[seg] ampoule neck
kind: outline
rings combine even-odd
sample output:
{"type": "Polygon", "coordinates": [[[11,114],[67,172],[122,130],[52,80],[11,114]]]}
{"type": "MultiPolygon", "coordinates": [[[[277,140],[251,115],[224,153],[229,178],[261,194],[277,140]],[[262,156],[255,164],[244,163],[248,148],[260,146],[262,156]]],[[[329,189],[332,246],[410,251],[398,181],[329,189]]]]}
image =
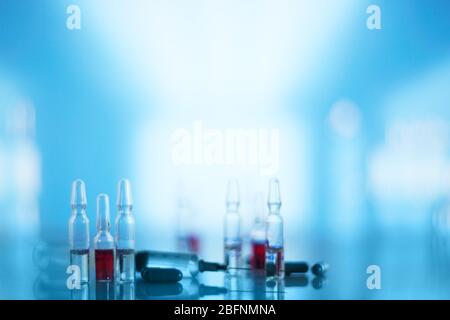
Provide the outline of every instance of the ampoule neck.
{"type": "Polygon", "coordinates": [[[279,206],[275,207],[270,207],[269,205],[269,215],[280,215],[280,208],[279,206]]]}
{"type": "Polygon", "coordinates": [[[227,207],[226,212],[229,213],[238,213],[239,211],[239,205],[235,204],[228,204],[227,207]]]}
{"type": "Polygon", "coordinates": [[[86,215],[86,207],[82,206],[72,206],[72,214],[75,215],[86,215]]]}
{"type": "Polygon", "coordinates": [[[110,231],[110,224],[108,221],[107,223],[98,225],[97,227],[98,233],[109,233],[110,231]]]}
{"type": "Polygon", "coordinates": [[[102,235],[110,235],[110,231],[109,227],[106,229],[99,229],[97,233],[97,234],[102,235]]]}
{"type": "Polygon", "coordinates": [[[108,231],[109,233],[110,228],[109,199],[108,195],[104,194],[100,194],[97,198],[97,229],[99,232],[102,231],[108,231]]]}
{"type": "Polygon", "coordinates": [[[119,214],[127,215],[131,215],[132,213],[132,208],[131,206],[121,207],[119,205],[118,210],[119,214]]]}

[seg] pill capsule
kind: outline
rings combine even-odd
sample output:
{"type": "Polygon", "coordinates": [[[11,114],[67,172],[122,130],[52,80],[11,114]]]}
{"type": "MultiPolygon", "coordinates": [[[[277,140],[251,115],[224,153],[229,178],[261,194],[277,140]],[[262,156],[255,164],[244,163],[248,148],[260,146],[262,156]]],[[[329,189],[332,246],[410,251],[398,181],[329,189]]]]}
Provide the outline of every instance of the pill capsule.
{"type": "Polygon", "coordinates": [[[302,261],[298,262],[286,262],[285,265],[285,272],[287,276],[291,275],[292,274],[299,274],[308,272],[309,268],[308,264],[305,262],[300,262],[302,261]]]}

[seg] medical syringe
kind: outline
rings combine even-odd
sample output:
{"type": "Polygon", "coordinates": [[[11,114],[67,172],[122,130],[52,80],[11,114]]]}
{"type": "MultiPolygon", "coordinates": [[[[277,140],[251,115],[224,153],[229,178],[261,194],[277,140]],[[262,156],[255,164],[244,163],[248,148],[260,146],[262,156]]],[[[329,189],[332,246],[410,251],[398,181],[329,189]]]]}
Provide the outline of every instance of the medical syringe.
{"type": "MultiPolygon", "coordinates": [[[[249,267],[234,268],[228,267],[224,264],[212,262],[208,262],[201,259],[195,254],[187,253],[167,252],[163,252],[148,250],[136,252],[136,269],[139,273],[145,267],[168,268],[174,268],[179,270],[183,273],[183,278],[194,277],[199,273],[208,271],[213,272],[235,270],[241,270],[248,271],[253,270],[249,267]]],[[[285,271],[287,275],[297,273],[306,273],[309,269],[308,263],[304,262],[285,262],[285,271]]]]}
{"type": "Polygon", "coordinates": [[[225,271],[228,269],[224,264],[209,262],[199,259],[196,254],[171,252],[163,252],[146,250],[137,252],[135,257],[136,261],[136,270],[139,272],[145,267],[174,268],[182,272],[183,278],[190,277],[195,277],[198,273],[208,271],[225,271]]]}

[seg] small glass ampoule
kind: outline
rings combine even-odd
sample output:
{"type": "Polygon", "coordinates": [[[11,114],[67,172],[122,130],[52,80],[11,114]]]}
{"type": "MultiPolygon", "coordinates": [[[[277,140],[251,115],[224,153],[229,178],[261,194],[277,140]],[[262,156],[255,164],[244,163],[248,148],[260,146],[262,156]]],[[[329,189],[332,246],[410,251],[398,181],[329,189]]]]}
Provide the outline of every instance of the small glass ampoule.
{"type": "Polygon", "coordinates": [[[115,237],[116,249],[116,279],[122,282],[133,282],[135,279],[135,221],[132,212],[133,203],[130,182],[124,178],[123,180],[119,181],[118,188],[118,196],[117,200],[118,214],[115,221],[116,231],[115,237]]]}
{"type": "Polygon", "coordinates": [[[83,181],[78,179],[72,183],[71,204],[72,212],[69,221],[69,236],[70,258],[70,264],[78,266],[80,269],[80,283],[89,283],[89,245],[90,241],[89,236],[89,220],[86,214],[87,199],[86,194],[85,185],[83,181]]]}
{"type": "Polygon", "coordinates": [[[96,281],[112,281],[114,278],[114,240],[110,232],[110,221],[109,198],[107,194],[100,194],[97,198],[97,234],[94,239],[95,257],[95,261],[96,281]]]}
{"type": "Polygon", "coordinates": [[[268,203],[269,213],[266,222],[266,260],[265,264],[266,273],[266,277],[274,279],[280,279],[284,278],[284,231],[283,220],[280,214],[281,202],[279,183],[278,179],[271,179],[269,183],[268,203]]]}
{"type": "Polygon", "coordinates": [[[225,265],[227,266],[230,273],[236,273],[240,266],[242,242],[240,232],[240,222],[239,207],[240,203],[239,188],[237,180],[233,179],[230,179],[227,186],[226,207],[226,212],[224,220],[224,255],[225,265]]]}

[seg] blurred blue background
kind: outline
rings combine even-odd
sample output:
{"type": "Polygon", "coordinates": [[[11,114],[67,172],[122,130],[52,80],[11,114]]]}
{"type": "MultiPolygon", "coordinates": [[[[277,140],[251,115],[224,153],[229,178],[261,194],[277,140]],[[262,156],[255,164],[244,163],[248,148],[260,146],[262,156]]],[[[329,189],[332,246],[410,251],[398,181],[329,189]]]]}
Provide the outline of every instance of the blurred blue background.
{"type": "Polygon", "coordinates": [[[274,174],[280,179],[285,223],[286,259],[331,260],[340,280],[330,281],[330,291],[322,295],[296,294],[287,298],[449,298],[450,274],[448,239],[450,228],[447,199],[450,192],[450,4],[447,0],[423,1],[413,0],[389,1],[324,0],[316,1],[139,1],[99,0],[94,1],[4,0],[0,1],[0,238],[6,254],[0,258],[0,298],[39,298],[32,286],[40,271],[29,271],[38,246],[66,247],[71,182],[79,177],[86,182],[92,238],[95,231],[95,196],[104,191],[115,201],[117,180],[126,176],[132,181],[139,248],[177,250],[181,215],[188,213],[189,226],[181,225],[198,238],[198,254],[209,260],[222,260],[222,231],[226,181],[231,175],[240,179],[243,234],[249,235],[257,208],[255,194],[266,194],[269,177],[274,174]],[[264,129],[279,131],[278,169],[267,176],[253,163],[176,165],[173,160],[173,133],[182,128],[194,135],[198,124],[221,133],[229,129],[255,130],[264,129]],[[365,285],[367,265],[380,264],[384,276],[382,292],[368,291],[365,285]],[[382,30],[368,30],[366,8],[371,4],[380,5],[382,30]],[[68,30],[66,8],[73,3],[81,8],[81,30],[68,30]]]}

